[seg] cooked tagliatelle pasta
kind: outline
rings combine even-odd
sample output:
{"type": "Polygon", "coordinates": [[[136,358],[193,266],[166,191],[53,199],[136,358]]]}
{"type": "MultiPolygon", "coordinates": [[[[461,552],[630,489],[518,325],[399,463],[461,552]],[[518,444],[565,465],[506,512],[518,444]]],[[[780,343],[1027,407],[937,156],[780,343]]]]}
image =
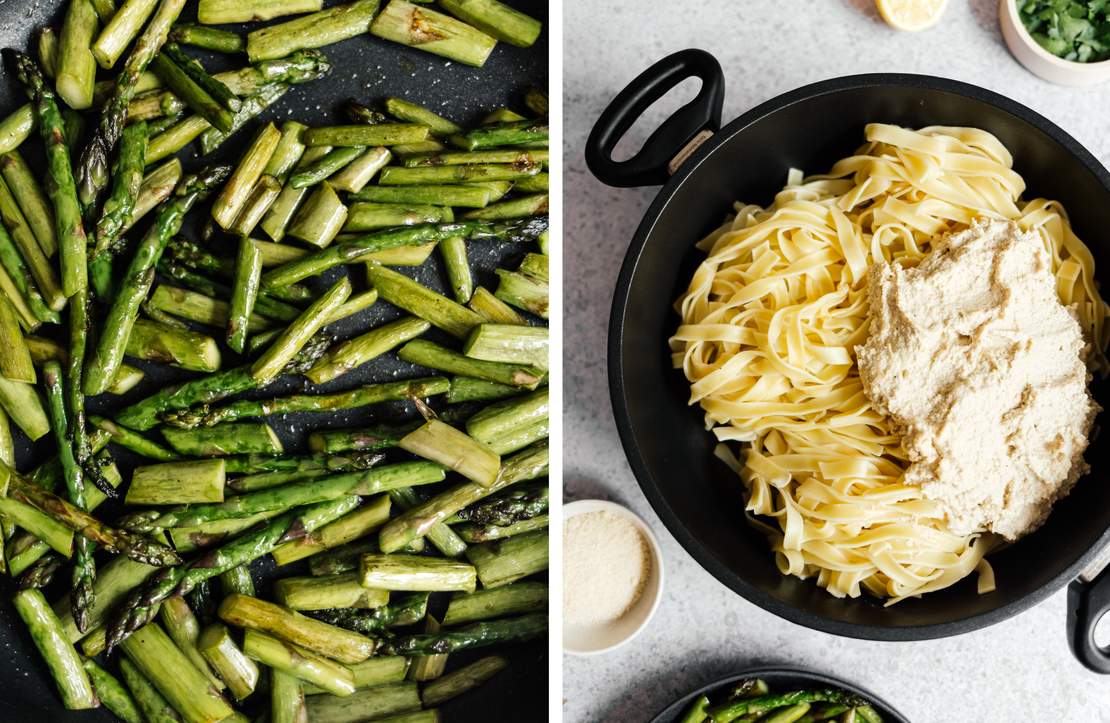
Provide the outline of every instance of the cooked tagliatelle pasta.
{"type": "Polygon", "coordinates": [[[1088,359],[1092,370],[1107,373],[1108,310],[1095,285],[1093,257],[1071,230],[1063,207],[1045,199],[1022,200],[1025,182],[1013,169],[1010,153],[993,135],[977,129],[939,126],[914,130],[874,123],[865,128],[866,145],[824,174],[804,178],[794,170],[770,207],[736,203],[734,216],[697,246],[708,255],[676,305],[683,320],[670,342],[674,365],[683,370],[691,384],[690,404],[699,403],[720,445],[717,452],[737,470],[747,489],[747,508],[767,531],[781,572],[815,580],[835,596],[859,596],[862,589],[892,602],[946,587],[979,569],[980,592],[993,588],[993,574],[983,557],[993,543],[989,536],[952,534],[936,504],[901,479],[908,462],[891,422],[873,408],[861,385],[853,351],[868,335],[867,272],[880,261],[915,265],[929,252],[932,238],[964,229],[977,216],[1008,219],[1038,233],[1050,255],[1061,302],[1074,307],[1091,349],[1088,359]],[[746,442],[740,462],[723,444],[746,442]]]}

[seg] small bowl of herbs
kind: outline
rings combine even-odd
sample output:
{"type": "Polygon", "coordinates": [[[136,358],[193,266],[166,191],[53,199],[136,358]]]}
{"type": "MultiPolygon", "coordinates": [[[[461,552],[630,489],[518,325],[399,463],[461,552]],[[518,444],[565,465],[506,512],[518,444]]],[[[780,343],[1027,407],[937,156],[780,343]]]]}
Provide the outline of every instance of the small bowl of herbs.
{"type": "Polygon", "coordinates": [[[1043,79],[1060,84],[1076,86],[1090,85],[1110,80],[1110,0],[1000,0],[999,13],[1003,37],[1012,54],[1029,70],[1043,79]]]}

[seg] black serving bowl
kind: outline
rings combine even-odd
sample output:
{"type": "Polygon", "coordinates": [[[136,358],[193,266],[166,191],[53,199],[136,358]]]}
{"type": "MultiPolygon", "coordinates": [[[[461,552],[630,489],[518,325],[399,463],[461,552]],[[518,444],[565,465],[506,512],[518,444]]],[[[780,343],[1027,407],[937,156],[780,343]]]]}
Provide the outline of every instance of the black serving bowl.
{"type": "Polygon", "coordinates": [[[652,719],[650,723],[678,723],[691,704],[703,694],[715,701],[741,680],[757,678],[766,681],[773,693],[783,693],[793,690],[823,688],[837,688],[856,695],[868,701],[886,723],[910,723],[908,719],[889,704],[863,689],[839,679],[819,673],[795,668],[768,668],[747,670],[715,681],[687,694],[671,704],[652,719]]]}
{"type": "MultiPolygon", "coordinates": [[[[666,341],[679,323],[671,303],[683,292],[701,256],[693,244],[720,224],[735,199],[766,204],[782,186],[790,167],[820,173],[862,144],[865,124],[879,121],[913,128],[932,125],[974,126],[995,134],[1013,154],[1015,170],[1028,182],[1027,197],[1043,196],[1063,202],[1077,234],[1088,244],[1102,273],[1110,267],[1110,175],[1093,156],[1065,132],[1032,110],[991,91],[956,81],[918,75],[878,74],[838,78],[813,84],[774,98],[720,128],[723,76],[717,61],[703,51],[686,50],[659,61],[620,93],[597,122],[586,147],[586,161],[601,181],[616,186],[663,185],[631,239],[615,292],[609,332],[609,376],[615,418],[632,469],[649,501],[678,542],[708,571],[744,598],[792,622],[838,635],[885,640],[912,640],[949,636],[991,625],[1034,605],[1073,580],[1110,541],[1110,486],[1106,479],[1108,449],[1096,436],[1086,455],[1092,469],[1039,530],[990,558],[997,577],[997,591],[979,596],[974,579],[887,608],[874,598],[837,599],[810,582],[780,574],[764,537],[744,521],[741,482],[713,456],[714,437],[705,431],[701,410],[688,406],[689,387],[681,372],[672,368],[666,341]],[[625,162],[612,161],[612,148],[647,106],[690,75],[702,78],[701,92],[653,133],[639,154],[625,162]]],[[[1090,584],[1073,582],[1070,614],[1073,648],[1088,667],[1110,673],[1110,656],[1093,643],[1093,625],[1110,606],[1110,574],[1090,584]]],[[[1104,409],[1110,402],[1107,384],[1096,381],[1091,390],[1104,409]]]]}

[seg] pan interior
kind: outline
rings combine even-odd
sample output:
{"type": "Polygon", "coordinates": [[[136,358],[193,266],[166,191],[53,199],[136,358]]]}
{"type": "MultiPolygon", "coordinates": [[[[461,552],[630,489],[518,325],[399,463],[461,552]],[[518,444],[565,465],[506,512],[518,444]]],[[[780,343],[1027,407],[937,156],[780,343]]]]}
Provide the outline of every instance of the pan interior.
{"type": "MultiPolygon", "coordinates": [[[[1013,154],[1015,170],[1027,180],[1026,198],[1041,196],[1063,202],[1076,232],[1093,251],[1097,269],[1110,274],[1110,178],[1094,159],[1062,132],[1023,108],[971,86],[910,76],[872,76],[817,84],[765,104],[721,130],[714,146],[692,160],[686,175],[672,180],[656,200],[637,234],[622,276],[613,318],[610,365],[617,418],[633,467],[649,499],[681,543],[714,575],[746,598],[797,623],[846,635],[894,639],[936,637],[986,625],[1013,614],[1049,594],[1069,576],[1110,527],[1110,488],[1102,482],[1107,453],[1096,431],[1085,457],[1092,469],[1038,531],[990,557],[997,579],[997,592],[977,595],[974,575],[951,588],[885,608],[875,599],[838,600],[813,584],[779,574],[765,538],[745,523],[741,481],[711,454],[715,439],[705,429],[700,408],[687,406],[688,385],[680,371],[671,368],[666,342],[679,322],[671,304],[685,288],[702,255],[692,245],[721,222],[735,200],[769,204],[792,166],[810,173],[822,172],[862,144],[865,124],[879,121],[913,128],[934,125],[974,126],[995,134],[1013,154]]],[[[1108,405],[1107,385],[1096,380],[1091,391],[1102,407],[1108,405]]]]}

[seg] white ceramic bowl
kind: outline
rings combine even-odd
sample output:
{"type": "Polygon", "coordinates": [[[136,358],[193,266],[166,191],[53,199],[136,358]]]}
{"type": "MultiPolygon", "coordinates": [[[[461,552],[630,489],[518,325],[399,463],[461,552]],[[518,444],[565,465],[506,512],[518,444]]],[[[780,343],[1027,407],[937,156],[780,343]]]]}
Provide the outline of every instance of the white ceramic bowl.
{"type": "Polygon", "coordinates": [[[635,638],[646,626],[657,610],[664,586],[664,572],[662,556],[656,537],[646,523],[639,517],[623,506],[603,500],[579,500],[563,506],[564,523],[577,515],[593,512],[606,511],[630,521],[640,530],[649,547],[652,568],[641,597],[624,616],[615,622],[594,626],[572,626],[564,621],[563,634],[563,651],[575,655],[595,655],[611,651],[635,638]]]}
{"type": "Polygon", "coordinates": [[[1083,63],[1065,60],[1053,55],[1041,47],[1031,36],[1022,23],[1017,8],[1017,0],[999,0],[999,16],[1002,33],[1007,46],[1016,59],[1031,72],[1044,79],[1057,84],[1072,86],[1088,86],[1110,80],[1110,60],[1091,63],[1083,63]]]}

